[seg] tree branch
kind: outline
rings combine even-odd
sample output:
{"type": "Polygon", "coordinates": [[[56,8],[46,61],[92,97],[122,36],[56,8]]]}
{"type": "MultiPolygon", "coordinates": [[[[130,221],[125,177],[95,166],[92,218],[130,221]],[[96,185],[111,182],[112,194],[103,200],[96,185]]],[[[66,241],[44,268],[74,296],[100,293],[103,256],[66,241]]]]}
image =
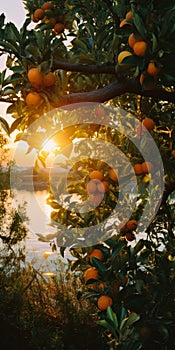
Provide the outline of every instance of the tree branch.
{"type": "Polygon", "coordinates": [[[81,72],[87,74],[115,74],[115,64],[111,62],[110,62],[106,64],[98,65],[92,64],[88,64],[72,63],[54,60],[53,69],[54,70],[60,69],[73,72],[81,72]]]}
{"type": "Polygon", "coordinates": [[[83,102],[98,102],[102,103],[121,95],[127,93],[131,93],[143,96],[151,97],[157,100],[162,100],[171,102],[175,102],[175,92],[168,92],[160,88],[155,88],[151,90],[142,90],[140,84],[137,79],[134,78],[130,79],[125,77],[120,80],[115,81],[110,84],[109,85],[94,91],[78,93],[74,93],[61,96],[58,106],[59,107],[66,105],[83,102]]]}

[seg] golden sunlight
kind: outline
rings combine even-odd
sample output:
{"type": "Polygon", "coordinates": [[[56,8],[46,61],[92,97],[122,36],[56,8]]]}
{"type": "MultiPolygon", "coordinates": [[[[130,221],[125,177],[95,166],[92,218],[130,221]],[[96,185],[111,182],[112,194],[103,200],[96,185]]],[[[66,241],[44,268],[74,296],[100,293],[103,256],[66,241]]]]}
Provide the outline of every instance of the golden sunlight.
{"type": "Polygon", "coordinates": [[[56,144],[53,139],[51,139],[46,142],[44,144],[42,148],[42,151],[46,151],[47,153],[47,151],[51,153],[54,152],[55,148],[56,148],[56,144]]]}

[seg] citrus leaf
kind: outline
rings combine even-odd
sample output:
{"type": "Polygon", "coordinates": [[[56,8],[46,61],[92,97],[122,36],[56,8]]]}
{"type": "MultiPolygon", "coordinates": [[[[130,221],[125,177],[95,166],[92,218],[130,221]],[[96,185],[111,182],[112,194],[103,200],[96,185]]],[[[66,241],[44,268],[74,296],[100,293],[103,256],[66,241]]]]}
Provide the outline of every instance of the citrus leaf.
{"type": "Polygon", "coordinates": [[[19,117],[21,118],[18,118],[11,124],[10,129],[10,133],[11,133],[15,130],[16,130],[18,126],[21,122],[23,119],[23,117],[19,117]]]}
{"type": "Polygon", "coordinates": [[[120,329],[121,330],[123,330],[127,328],[128,327],[129,327],[140,319],[140,316],[134,312],[132,312],[129,316],[129,317],[124,319],[121,324],[120,329]]]}
{"type": "Polygon", "coordinates": [[[107,317],[113,322],[115,329],[118,327],[118,322],[117,317],[115,312],[113,312],[112,308],[109,306],[108,305],[107,312],[107,317]]]}
{"type": "Polygon", "coordinates": [[[1,125],[5,132],[9,135],[10,134],[9,130],[9,126],[6,120],[2,117],[0,117],[0,121],[1,125]]]}

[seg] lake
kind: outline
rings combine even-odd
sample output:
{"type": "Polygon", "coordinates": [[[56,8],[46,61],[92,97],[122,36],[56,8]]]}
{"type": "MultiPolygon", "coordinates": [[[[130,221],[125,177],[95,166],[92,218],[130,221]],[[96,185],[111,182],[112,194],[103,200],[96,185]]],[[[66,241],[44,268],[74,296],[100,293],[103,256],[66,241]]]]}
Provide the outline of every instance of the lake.
{"type": "MultiPolygon", "coordinates": [[[[14,203],[16,209],[18,205],[22,205],[25,203],[26,212],[28,219],[27,226],[29,231],[28,235],[26,239],[26,255],[29,260],[35,261],[35,266],[37,260],[40,262],[44,260],[44,253],[51,253],[49,259],[61,258],[59,252],[59,248],[57,253],[52,254],[51,249],[48,242],[43,242],[39,241],[37,233],[45,235],[49,233],[54,233],[56,229],[49,225],[50,221],[50,217],[51,207],[46,204],[46,199],[48,195],[48,191],[46,190],[31,191],[23,190],[19,190],[15,192],[14,203]]],[[[67,253],[66,257],[71,256],[67,253]]]]}

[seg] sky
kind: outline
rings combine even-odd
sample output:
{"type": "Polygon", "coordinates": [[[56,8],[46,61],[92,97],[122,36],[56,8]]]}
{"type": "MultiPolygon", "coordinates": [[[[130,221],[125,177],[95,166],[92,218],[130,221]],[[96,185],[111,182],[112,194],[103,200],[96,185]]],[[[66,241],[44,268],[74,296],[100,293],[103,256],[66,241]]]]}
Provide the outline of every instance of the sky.
{"type": "MultiPolygon", "coordinates": [[[[22,0],[6,0],[2,1],[2,0],[0,2],[0,14],[4,13],[6,18],[6,22],[12,22],[19,28],[20,28],[25,20],[26,13],[22,0]]],[[[15,132],[14,132],[11,137],[12,138],[12,142],[10,142],[11,152],[11,156],[13,160],[14,158],[17,164],[17,165],[22,166],[32,165],[33,161],[33,156],[31,155],[26,156],[25,153],[28,147],[26,143],[22,142],[20,146],[18,143],[18,145],[14,147],[13,141],[15,137],[15,132]],[[16,149],[17,146],[17,151],[16,149]]],[[[6,110],[8,105],[5,103],[0,103],[0,116],[4,118],[8,121],[10,125],[14,119],[11,118],[10,115],[6,115],[6,110]]],[[[6,68],[5,67],[5,57],[0,57],[0,71],[1,71],[6,68]]]]}
{"type": "MultiPolygon", "coordinates": [[[[25,19],[26,12],[23,5],[22,0],[7,0],[3,1],[1,0],[0,3],[0,14],[4,13],[6,18],[6,22],[13,22],[16,26],[20,28],[22,25],[25,19]]],[[[8,117],[10,116],[6,116],[5,110],[6,112],[7,105],[3,103],[0,103],[0,115],[4,117],[7,117],[9,121],[13,121],[8,117]]],[[[2,71],[5,67],[5,57],[0,57],[0,71],[2,71]]]]}

